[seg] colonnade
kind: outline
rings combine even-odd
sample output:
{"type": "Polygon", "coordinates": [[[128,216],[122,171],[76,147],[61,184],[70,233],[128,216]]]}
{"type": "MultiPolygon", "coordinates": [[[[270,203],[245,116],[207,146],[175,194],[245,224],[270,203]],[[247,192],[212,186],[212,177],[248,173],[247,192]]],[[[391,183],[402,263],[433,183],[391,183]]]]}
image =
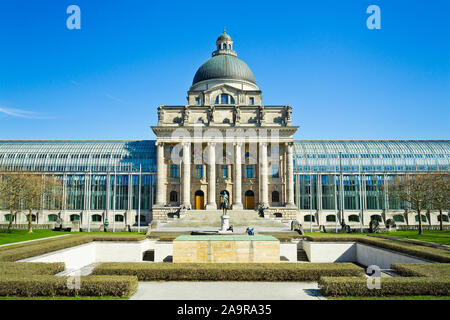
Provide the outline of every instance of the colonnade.
{"type": "MultiPolygon", "coordinates": [[[[206,151],[207,155],[207,171],[208,191],[206,207],[207,210],[217,210],[216,195],[216,142],[208,142],[206,151]]],[[[182,199],[181,203],[183,207],[191,208],[191,196],[190,192],[191,188],[191,142],[182,142],[183,154],[181,158],[182,177],[181,180],[182,199]]],[[[242,155],[244,142],[234,142],[234,164],[233,187],[233,196],[232,209],[238,210],[243,208],[242,197],[242,155]]],[[[164,157],[164,151],[165,143],[157,140],[157,177],[156,206],[164,206],[167,201],[166,197],[167,181],[167,166],[164,157]]],[[[269,144],[265,142],[258,143],[259,151],[259,161],[260,201],[264,206],[269,207],[269,185],[268,158],[267,149],[269,144]]],[[[293,142],[285,143],[286,169],[286,198],[285,207],[295,208],[294,197],[294,175],[293,152],[293,142]]]]}

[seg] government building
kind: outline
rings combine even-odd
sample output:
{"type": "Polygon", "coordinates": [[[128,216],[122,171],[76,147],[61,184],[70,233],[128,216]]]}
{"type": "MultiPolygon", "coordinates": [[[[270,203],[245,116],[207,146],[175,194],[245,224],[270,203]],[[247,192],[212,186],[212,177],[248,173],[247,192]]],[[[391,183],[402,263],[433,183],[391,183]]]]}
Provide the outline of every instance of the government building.
{"type": "MultiPolygon", "coordinates": [[[[288,105],[263,105],[261,91],[249,66],[237,56],[231,37],[225,32],[218,38],[211,58],[198,68],[187,94],[187,104],[179,106],[160,105],[155,112],[158,117],[157,125],[151,127],[157,141],[0,141],[0,170],[5,171],[26,171],[41,175],[55,175],[62,180],[62,204],[46,198],[42,209],[35,212],[32,220],[37,224],[53,224],[60,218],[66,225],[78,220],[83,228],[98,228],[108,220],[110,226],[119,229],[148,225],[152,220],[165,221],[198,213],[219,210],[223,194],[228,194],[230,212],[249,213],[264,207],[266,218],[297,221],[316,230],[321,226],[332,229],[343,220],[353,228],[367,227],[373,218],[383,222],[391,218],[400,226],[418,226],[418,215],[405,205],[389,197],[389,187],[395,176],[450,170],[450,140],[428,141],[359,141],[309,141],[292,139],[299,127],[292,123],[292,107],[288,105]]],[[[431,211],[423,216],[424,225],[439,225],[438,212],[431,211]]],[[[14,224],[27,224],[27,210],[14,214],[14,224]]],[[[7,207],[0,210],[0,224],[6,225],[12,218],[7,207]]],[[[449,225],[449,212],[444,213],[443,223],[449,225]]]]}

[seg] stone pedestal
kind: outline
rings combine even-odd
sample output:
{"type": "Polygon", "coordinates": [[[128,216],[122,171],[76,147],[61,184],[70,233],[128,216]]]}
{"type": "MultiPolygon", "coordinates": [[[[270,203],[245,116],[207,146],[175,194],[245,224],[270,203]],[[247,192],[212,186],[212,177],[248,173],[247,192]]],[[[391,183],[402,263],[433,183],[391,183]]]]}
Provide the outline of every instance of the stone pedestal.
{"type": "Polygon", "coordinates": [[[221,216],[221,230],[220,228],[219,233],[232,233],[232,232],[228,230],[230,225],[229,221],[231,217],[225,214],[221,216]]]}
{"type": "Polygon", "coordinates": [[[173,262],[176,263],[280,263],[280,241],[272,236],[260,235],[255,236],[241,235],[214,235],[210,236],[200,235],[182,235],[173,240],[173,262]]]}

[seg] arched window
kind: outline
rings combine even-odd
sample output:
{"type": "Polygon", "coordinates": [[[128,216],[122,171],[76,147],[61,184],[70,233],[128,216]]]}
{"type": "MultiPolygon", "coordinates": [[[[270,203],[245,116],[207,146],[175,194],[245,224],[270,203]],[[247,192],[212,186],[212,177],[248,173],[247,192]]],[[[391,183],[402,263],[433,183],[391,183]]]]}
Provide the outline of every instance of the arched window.
{"type": "Polygon", "coordinates": [[[227,94],[220,94],[222,95],[218,95],[215,100],[215,104],[235,104],[235,100],[231,95],[227,94]]]}
{"type": "Polygon", "coordinates": [[[375,220],[379,222],[382,222],[382,219],[380,215],[373,215],[370,217],[372,222],[372,220],[375,220]]]}
{"type": "Polygon", "coordinates": [[[4,216],[5,220],[5,221],[9,222],[11,218],[11,214],[7,214],[4,216]]]}
{"type": "Polygon", "coordinates": [[[310,222],[311,217],[312,218],[312,222],[315,222],[315,217],[314,215],[310,215],[308,214],[304,216],[304,222],[310,222]]]}
{"type": "Polygon", "coordinates": [[[336,222],[336,216],[331,214],[332,215],[327,215],[326,217],[326,221],[329,222],[336,222]]]}
{"type": "MultiPolygon", "coordinates": [[[[443,214],[442,217],[442,221],[445,222],[449,222],[449,217],[447,215],[443,214]]],[[[441,219],[441,217],[439,214],[438,216],[438,220],[440,223],[441,219]]]]}
{"type": "Polygon", "coordinates": [[[92,218],[92,222],[101,222],[102,220],[102,216],[98,214],[93,214],[91,218],[92,218]]]}
{"type": "Polygon", "coordinates": [[[80,215],[76,214],[72,214],[71,216],[70,214],[70,221],[79,221],[80,219],[80,215]]]}
{"type": "Polygon", "coordinates": [[[349,215],[348,220],[350,222],[359,222],[360,220],[359,216],[357,215],[349,215]]]}
{"type": "Polygon", "coordinates": [[[404,222],[404,216],[402,215],[394,215],[393,218],[394,221],[397,222],[404,222]]]}
{"type": "Polygon", "coordinates": [[[58,218],[59,217],[55,214],[52,214],[48,215],[48,221],[51,222],[56,222],[58,218]]]}
{"type": "Polygon", "coordinates": [[[124,216],[120,214],[116,214],[115,217],[115,222],[123,222],[124,220],[124,216]]]}
{"type": "MultiPolygon", "coordinates": [[[[36,220],[36,215],[32,214],[32,222],[35,222],[36,220]]],[[[27,223],[29,220],[29,216],[27,213],[26,217],[27,223]]]]}
{"type": "MultiPolygon", "coordinates": [[[[422,214],[421,213],[422,221],[422,222],[426,222],[427,220],[426,216],[422,214]]],[[[418,222],[419,222],[419,217],[417,214],[415,217],[415,221],[418,222]]]]}
{"type": "Polygon", "coordinates": [[[277,191],[273,191],[272,194],[272,202],[278,202],[280,201],[279,196],[279,192],[277,191]]]}
{"type": "Polygon", "coordinates": [[[170,194],[170,202],[177,202],[178,200],[178,195],[176,191],[171,191],[170,194]]]}

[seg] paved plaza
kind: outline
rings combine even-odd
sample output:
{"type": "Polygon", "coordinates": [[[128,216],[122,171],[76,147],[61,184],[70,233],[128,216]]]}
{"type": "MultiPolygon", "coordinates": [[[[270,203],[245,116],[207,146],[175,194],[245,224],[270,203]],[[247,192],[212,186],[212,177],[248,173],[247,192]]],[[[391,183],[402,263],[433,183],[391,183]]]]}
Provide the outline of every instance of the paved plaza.
{"type": "Polygon", "coordinates": [[[168,282],[160,281],[158,282],[139,282],[139,286],[136,294],[132,296],[130,300],[315,300],[326,299],[319,293],[317,282],[246,282],[242,281],[228,282],[203,282],[181,281],[172,281],[168,282]]]}

